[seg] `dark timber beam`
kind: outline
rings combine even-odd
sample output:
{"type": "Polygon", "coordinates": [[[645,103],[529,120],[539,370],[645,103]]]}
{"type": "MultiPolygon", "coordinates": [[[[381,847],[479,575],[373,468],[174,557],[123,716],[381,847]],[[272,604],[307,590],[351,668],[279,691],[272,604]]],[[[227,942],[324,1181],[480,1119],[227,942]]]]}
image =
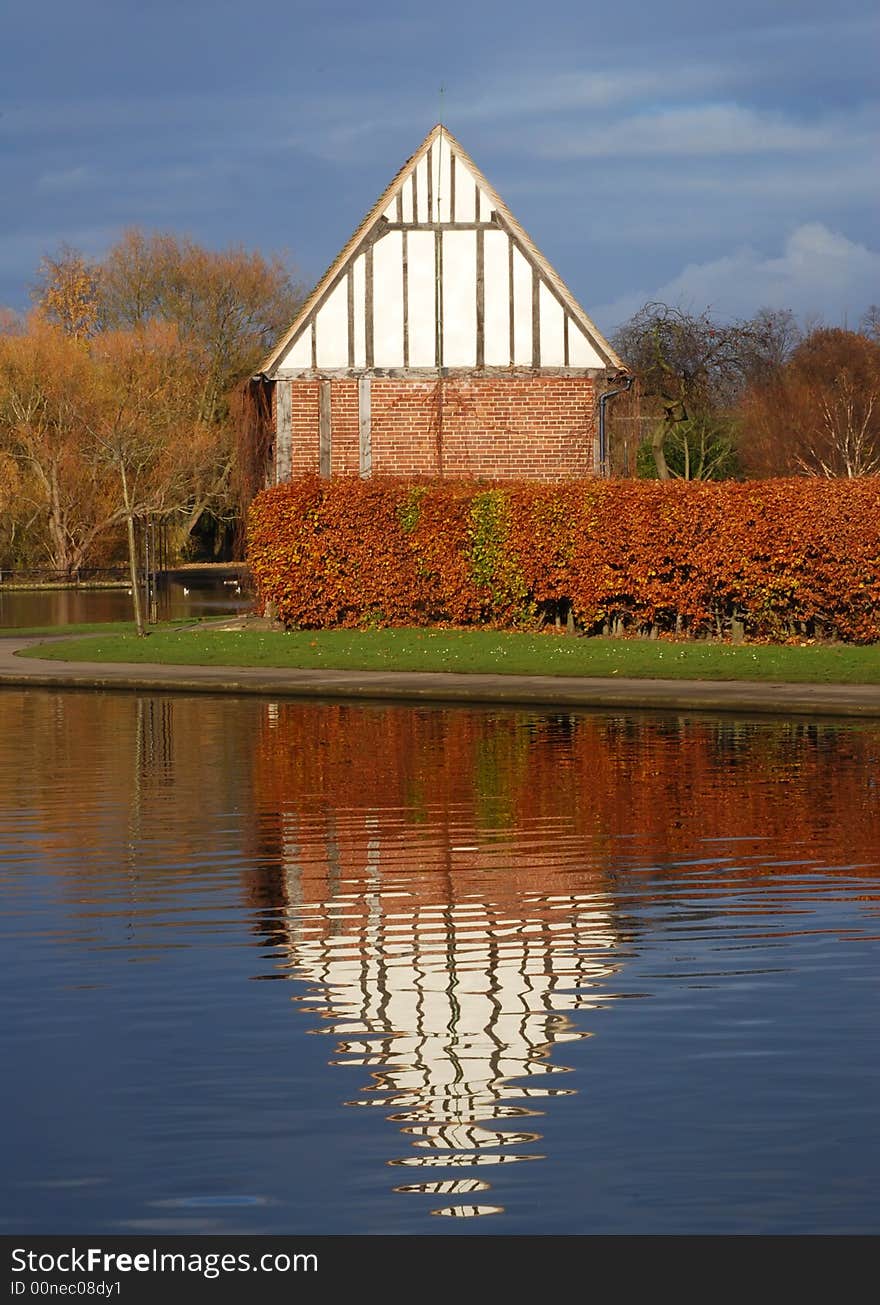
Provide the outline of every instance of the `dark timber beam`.
{"type": "Polygon", "coordinates": [[[366,367],[371,370],[374,365],[374,310],[373,246],[369,245],[365,252],[365,341],[366,367]]]}

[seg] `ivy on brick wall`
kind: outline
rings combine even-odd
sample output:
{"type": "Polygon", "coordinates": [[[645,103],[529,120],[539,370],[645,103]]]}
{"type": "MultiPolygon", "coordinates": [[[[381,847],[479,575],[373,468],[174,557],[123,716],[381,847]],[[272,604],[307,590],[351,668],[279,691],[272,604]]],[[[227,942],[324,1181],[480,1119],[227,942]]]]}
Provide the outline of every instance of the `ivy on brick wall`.
{"type": "Polygon", "coordinates": [[[800,479],[709,483],[586,480],[559,484],[333,479],[306,476],[264,491],[253,501],[248,526],[249,559],[262,607],[268,603],[289,627],[450,624],[529,628],[572,620],[586,633],[677,633],[697,637],[739,634],[765,639],[816,637],[863,643],[880,640],[880,477],[845,480],[800,479]]]}

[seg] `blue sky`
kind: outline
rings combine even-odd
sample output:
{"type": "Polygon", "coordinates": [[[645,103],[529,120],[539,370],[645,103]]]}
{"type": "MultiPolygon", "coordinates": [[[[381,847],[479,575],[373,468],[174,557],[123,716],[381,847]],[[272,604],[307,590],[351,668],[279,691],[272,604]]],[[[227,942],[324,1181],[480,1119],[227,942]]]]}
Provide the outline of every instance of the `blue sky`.
{"type": "Polygon", "coordinates": [[[309,285],[320,275],[388,181],[442,113],[443,118],[603,330],[610,332],[646,300],[658,298],[726,318],[749,315],[763,307],[792,307],[801,317],[856,324],[868,305],[880,301],[880,236],[877,231],[880,16],[871,0],[829,5],[807,0],[735,0],[731,3],[553,0],[543,3],[450,0],[433,8],[395,0],[377,5],[266,0],[254,8],[226,0],[44,0],[38,7],[15,0],[5,6],[0,44],[0,303],[22,309],[40,256],[65,241],[97,256],[128,226],[175,231],[217,248],[229,244],[285,253],[309,285]]]}

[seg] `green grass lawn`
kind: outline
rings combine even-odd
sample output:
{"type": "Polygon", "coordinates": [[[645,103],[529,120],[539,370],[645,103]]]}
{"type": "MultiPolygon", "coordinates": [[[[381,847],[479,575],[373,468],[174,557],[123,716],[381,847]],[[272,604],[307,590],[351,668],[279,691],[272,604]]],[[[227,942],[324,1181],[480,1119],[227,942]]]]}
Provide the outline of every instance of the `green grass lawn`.
{"type": "Polygon", "coordinates": [[[773,680],[795,682],[880,683],[880,645],[857,647],[838,645],[804,647],[575,638],[482,630],[391,629],[372,631],[339,630],[294,632],[228,631],[159,627],[146,638],[102,629],[100,636],[40,645],[23,655],[70,661],[122,662],[220,666],[547,675],[726,680],[773,680]]]}

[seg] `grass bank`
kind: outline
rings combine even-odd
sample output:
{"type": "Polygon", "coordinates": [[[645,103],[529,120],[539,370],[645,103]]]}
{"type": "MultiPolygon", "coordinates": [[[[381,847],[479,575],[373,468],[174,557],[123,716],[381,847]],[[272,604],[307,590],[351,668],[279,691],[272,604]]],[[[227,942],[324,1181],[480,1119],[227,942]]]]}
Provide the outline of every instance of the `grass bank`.
{"type": "Polygon", "coordinates": [[[0,638],[14,638],[47,635],[74,634],[111,634],[134,633],[135,627],[133,621],[119,621],[115,622],[100,622],[72,624],[63,626],[5,627],[0,628],[0,638]]]}
{"type": "Polygon", "coordinates": [[[283,633],[271,631],[213,631],[191,627],[174,629],[161,626],[143,640],[130,633],[111,633],[104,626],[99,636],[40,645],[21,655],[75,662],[116,662],[273,668],[446,672],[489,674],[661,678],[668,679],[776,681],[800,683],[880,684],[880,646],[817,645],[803,647],[574,638],[481,630],[388,629],[373,631],[334,630],[283,633]]]}
{"type": "MultiPolygon", "coordinates": [[[[134,637],[135,625],[133,620],[113,621],[74,623],[62,625],[23,627],[0,627],[0,639],[6,639],[43,636],[55,636],[94,635],[107,636],[121,634],[128,634],[134,637]]],[[[160,627],[150,627],[159,630],[177,630],[197,624],[229,618],[199,617],[197,618],[183,618],[161,623],[160,627]]]]}

